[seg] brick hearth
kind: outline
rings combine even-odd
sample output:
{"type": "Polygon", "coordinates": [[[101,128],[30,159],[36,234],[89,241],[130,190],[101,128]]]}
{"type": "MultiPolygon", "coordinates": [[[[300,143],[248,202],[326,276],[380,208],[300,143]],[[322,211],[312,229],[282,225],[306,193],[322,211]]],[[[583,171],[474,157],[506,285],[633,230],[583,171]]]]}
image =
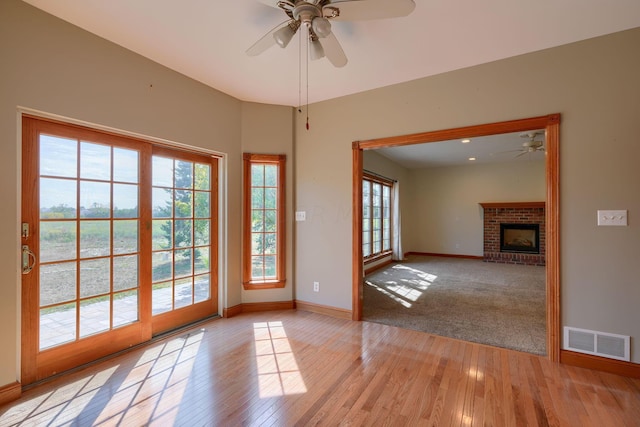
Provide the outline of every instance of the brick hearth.
{"type": "Polygon", "coordinates": [[[544,266],[546,249],[545,202],[505,202],[503,203],[480,203],[484,210],[484,251],[483,258],[485,262],[490,262],[516,264],[544,266]],[[539,224],[539,254],[500,252],[500,223],[523,224],[539,224]]]}

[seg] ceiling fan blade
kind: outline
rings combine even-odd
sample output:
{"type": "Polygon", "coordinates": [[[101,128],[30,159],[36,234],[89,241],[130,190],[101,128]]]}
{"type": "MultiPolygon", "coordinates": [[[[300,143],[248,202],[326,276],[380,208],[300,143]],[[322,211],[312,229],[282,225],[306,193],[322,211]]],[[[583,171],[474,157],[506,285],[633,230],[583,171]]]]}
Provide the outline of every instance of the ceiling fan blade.
{"type": "Polygon", "coordinates": [[[328,36],[319,39],[321,45],[324,51],[325,55],[329,60],[335,67],[342,67],[346,65],[348,61],[346,56],[340,44],[335,36],[332,31],[328,36]]]}
{"type": "Polygon", "coordinates": [[[343,21],[353,21],[383,19],[401,17],[409,15],[415,9],[415,4],[413,0],[347,0],[345,1],[335,1],[323,7],[323,14],[327,17],[333,16],[332,20],[343,21]]]}
{"type": "Polygon", "coordinates": [[[288,25],[291,20],[286,20],[275,27],[266,34],[250,47],[246,51],[247,56],[256,56],[267,50],[267,49],[276,44],[276,41],[274,37],[274,33],[286,25],[288,25]]]}
{"type": "Polygon", "coordinates": [[[322,58],[325,57],[324,49],[323,49],[322,45],[319,40],[316,39],[311,41],[309,46],[310,50],[309,52],[310,54],[310,58],[313,62],[313,60],[317,60],[322,58]]]}
{"type": "Polygon", "coordinates": [[[515,158],[521,157],[522,156],[528,153],[528,151],[523,151],[523,152],[515,156],[515,158]]]}

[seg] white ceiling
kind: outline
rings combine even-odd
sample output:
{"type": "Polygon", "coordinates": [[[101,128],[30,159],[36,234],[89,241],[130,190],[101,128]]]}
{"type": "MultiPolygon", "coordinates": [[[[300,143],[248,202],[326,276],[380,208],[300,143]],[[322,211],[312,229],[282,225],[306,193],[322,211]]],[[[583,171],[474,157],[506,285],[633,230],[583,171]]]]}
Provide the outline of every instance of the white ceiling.
{"type": "Polygon", "coordinates": [[[376,149],[376,152],[392,160],[396,163],[408,169],[422,169],[439,167],[510,162],[519,162],[544,161],[545,155],[543,150],[522,154],[524,148],[522,144],[530,140],[529,133],[535,133],[535,141],[545,142],[544,129],[521,133],[521,132],[470,138],[465,144],[460,140],[453,140],[394,147],[376,149]]]}
{"type": "MultiPolygon", "coordinates": [[[[316,102],[475,65],[640,26],[640,0],[456,0],[415,0],[416,8],[408,17],[394,19],[354,22],[333,22],[333,30],[350,61],[344,68],[335,68],[325,59],[312,62],[309,68],[309,102],[316,102]]],[[[302,91],[302,103],[306,103],[305,72],[300,73],[298,37],[285,49],[274,46],[258,57],[248,57],[244,51],[271,29],[286,19],[284,12],[253,0],[24,0],[30,4],[223,92],[242,100],[281,105],[298,106],[302,91]],[[301,73],[303,89],[299,90],[301,73]]]]}

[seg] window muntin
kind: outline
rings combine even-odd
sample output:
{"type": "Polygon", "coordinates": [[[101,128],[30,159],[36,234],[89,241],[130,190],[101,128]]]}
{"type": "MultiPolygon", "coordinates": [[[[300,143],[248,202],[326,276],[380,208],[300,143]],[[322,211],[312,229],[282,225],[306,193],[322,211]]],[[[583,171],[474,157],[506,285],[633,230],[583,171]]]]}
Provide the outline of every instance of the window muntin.
{"type": "Polygon", "coordinates": [[[244,154],[244,197],[243,250],[243,282],[245,289],[253,289],[277,287],[285,287],[285,209],[285,155],[266,155],[244,154]]]}
{"type": "Polygon", "coordinates": [[[370,175],[365,173],[363,176],[363,187],[362,191],[363,199],[362,239],[363,251],[363,256],[365,260],[369,260],[389,254],[391,250],[392,222],[391,196],[394,182],[370,175]]]}
{"type": "Polygon", "coordinates": [[[210,272],[210,239],[213,214],[211,210],[211,165],[162,155],[154,155],[152,159],[152,311],[155,315],[211,299],[210,272]]]}
{"type": "Polygon", "coordinates": [[[139,292],[139,162],[139,150],[102,143],[41,133],[38,140],[39,164],[39,261],[39,351],[131,324],[139,320],[138,302],[139,292]],[[119,172],[124,163],[128,166],[126,175],[119,172]]]}

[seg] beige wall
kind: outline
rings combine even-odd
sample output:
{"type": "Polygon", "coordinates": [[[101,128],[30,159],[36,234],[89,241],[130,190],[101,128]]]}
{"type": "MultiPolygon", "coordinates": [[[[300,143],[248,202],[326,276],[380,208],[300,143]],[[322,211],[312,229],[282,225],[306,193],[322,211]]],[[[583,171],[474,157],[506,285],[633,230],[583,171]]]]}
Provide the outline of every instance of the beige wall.
{"type": "Polygon", "coordinates": [[[411,172],[413,210],[412,223],[408,224],[412,231],[411,251],[435,253],[483,256],[483,211],[479,203],[486,202],[545,201],[545,161],[521,162],[459,166],[412,170],[411,172]]]}
{"type": "MultiPolygon", "coordinates": [[[[242,149],[254,149],[259,141],[264,151],[287,152],[289,165],[293,162],[291,108],[260,105],[246,105],[238,100],[199,83],[16,0],[1,0],[0,5],[0,182],[2,201],[0,205],[0,272],[0,342],[3,348],[0,352],[0,388],[19,379],[20,317],[19,225],[20,147],[18,128],[18,107],[23,107],[99,125],[223,153],[226,158],[226,214],[222,220],[226,222],[226,241],[220,251],[224,258],[221,286],[226,290],[220,307],[229,307],[257,297],[243,295],[241,288],[240,254],[242,149]]],[[[263,298],[291,299],[291,281],[282,295],[265,294],[263,298]]],[[[292,188],[292,168],[289,172],[288,188],[292,188]]]]}
{"type": "Polygon", "coordinates": [[[301,118],[296,123],[296,209],[306,208],[312,212],[307,222],[296,228],[296,277],[298,299],[344,308],[351,308],[351,145],[353,141],[538,116],[557,112],[562,114],[560,142],[561,283],[562,325],[632,336],[632,360],[640,363],[640,311],[637,307],[640,297],[640,264],[637,260],[640,225],[635,219],[640,212],[639,182],[640,134],[640,54],[640,28],[611,35],[316,104],[310,110],[311,129],[307,131],[301,118]],[[596,209],[629,209],[629,227],[596,227],[596,209]],[[315,279],[322,283],[320,293],[311,292],[311,284],[315,279]]]}
{"type": "MultiPolygon", "coordinates": [[[[294,161],[293,148],[293,109],[289,107],[277,106],[253,103],[242,103],[242,151],[247,153],[260,154],[286,154],[286,171],[287,181],[285,189],[286,195],[286,211],[288,219],[286,225],[286,246],[287,250],[286,267],[286,283],[284,288],[260,290],[242,290],[242,303],[291,301],[293,297],[293,219],[293,166],[294,161]]],[[[241,258],[241,253],[236,253],[237,258],[241,258]]],[[[235,258],[234,254],[229,254],[229,258],[235,258]]]]}

